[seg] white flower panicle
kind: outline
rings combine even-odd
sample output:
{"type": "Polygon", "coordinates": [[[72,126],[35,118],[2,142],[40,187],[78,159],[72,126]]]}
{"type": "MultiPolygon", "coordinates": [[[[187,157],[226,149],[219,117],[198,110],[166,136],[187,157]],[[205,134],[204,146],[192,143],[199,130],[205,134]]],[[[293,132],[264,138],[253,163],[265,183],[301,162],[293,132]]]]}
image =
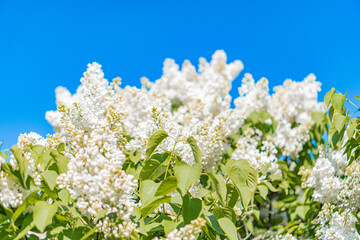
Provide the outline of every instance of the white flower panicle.
{"type": "MultiPolygon", "coordinates": [[[[196,234],[198,234],[202,232],[202,227],[205,226],[206,222],[203,218],[199,217],[199,218],[192,220],[190,223],[179,229],[176,229],[168,234],[166,239],[169,240],[195,240],[196,238],[196,234]]],[[[157,237],[152,240],[160,240],[157,237]]]]}
{"type": "Polygon", "coordinates": [[[312,196],[315,200],[324,204],[319,216],[320,228],[317,232],[319,239],[360,239],[360,236],[355,228],[355,223],[358,222],[351,212],[357,212],[360,208],[360,203],[358,199],[360,198],[360,165],[357,160],[348,166],[348,160],[343,151],[336,151],[328,148],[326,152],[322,151],[312,170],[309,171],[302,169],[302,174],[307,176],[304,186],[314,188],[314,192],[312,196]]]}
{"type": "MultiPolygon", "coordinates": [[[[41,177],[40,173],[40,169],[35,168],[35,161],[31,155],[31,147],[35,145],[41,145],[45,147],[52,147],[52,138],[45,139],[38,134],[33,132],[26,134],[19,134],[17,145],[20,151],[20,152],[28,163],[28,172],[29,176],[33,177],[36,185],[40,185],[41,177]]],[[[0,201],[3,206],[7,208],[11,207],[15,208],[22,204],[24,199],[29,195],[31,191],[27,189],[25,189],[19,184],[9,177],[7,173],[1,170],[0,171],[0,201]]],[[[14,155],[11,154],[9,160],[11,166],[15,169],[19,169],[18,163],[14,155]]],[[[0,156],[0,164],[5,163],[5,159],[0,156]]]]}
{"type": "MultiPolygon", "coordinates": [[[[187,60],[180,66],[171,59],[165,59],[162,77],[154,82],[141,78],[142,87],[121,87],[121,78],[115,78],[111,83],[106,79],[99,63],[90,63],[75,94],[71,94],[65,87],[56,88],[56,98],[57,110],[46,112],[46,119],[54,127],[55,135],[44,138],[35,133],[23,134],[19,136],[17,145],[27,162],[29,175],[34,179],[36,185],[41,185],[40,166],[35,166],[32,150],[33,145],[42,145],[46,150],[56,146],[63,141],[66,147],[63,153],[69,160],[67,171],[59,175],[56,182],[60,189],[65,189],[69,192],[74,203],[81,213],[94,217],[101,211],[107,211],[107,215],[97,223],[98,231],[102,232],[106,237],[127,238],[134,232],[138,231],[137,226],[130,218],[136,204],[134,194],[138,184],[132,175],[126,174],[123,167],[128,152],[138,151],[144,158],[148,140],[153,133],[160,129],[165,130],[170,137],[164,139],[157,148],[159,152],[172,151],[184,161],[194,165],[194,157],[190,146],[186,141],[190,136],[194,137],[202,153],[202,166],[205,172],[218,167],[230,143],[229,136],[236,134],[253,113],[267,112],[270,117],[265,120],[267,126],[277,125],[273,134],[265,134],[255,127],[250,127],[237,139],[235,151],[231,154],[233,159],[247,159],[252,167],[259,170],[266,165],[269,173],[281,174],[277,161],[279,156],[297,157],[303,149],[303,145],[310,139],[309,132],[313,125],[311,112],[325,112],[324,105],[316,100],[321,86],[312,73],[301,82],[286,80],[283,85],[274,88],[274,95],[269,93],[268,79],[262,78],[256,83],[251,74],[246,73],[239,89],[239,97],[233,100],[230,94],[233,82],[243,68],[242,62],[238,60],[227,64],[227,57],[224,51],[219,50],[214,53],[210,62],[200,57],[198,70],[187,60]],[[110,213],[118,216],[117,221],[110,217],[110,213]]],[[[332,236],[357,236],[353,226],[356,219],[349,217],[349,212],[359,209],[360,205],[357,200],[360,194],[360,166],[356,161],[347,168],[347,161],[338,152],[329,152],[321,156],[307,179],[306,185],[315,188],[314,197],[318,202],[335,205],[336,211],[323,209],[321,219],[322,228],[318,231],[320,238],[331,239],[326,237],[335,232],[332,236]],[[342,227],[348,231],[338,233],[342,227]],[[337,222],[347,217],[345,223],[337,222]]],[[[18,207],[30,192],[9,178],[5,172],[0,170],[0,202],[5,207],[18,207]]],[[[201,217],[187,225],[168,234],[167,239],[194,239],[206,222],[201,217]]],[[[16,159],[11,154],[10,163],[14,169],[19,169],[16,159]]],[[[190,189],[191,195],[198,196],[198,187],[194,185],[190,189]]],[[[279,236],[275,239],[294,239],[291,235],[279,236]]],[[[164,204],[164,212],[168,212],[169,204],[164,204]]],[[[266,173],[258,181],[266,181],[266,173]]],[[[240,208],[236,210],[237,214],[241,214],[240,208]]],[[[4,163],[4,159],[0,158],[0,162],[4,163]]]]}
{"type": "MultiPolygon", "coordinates": [[[[262,111],[268,111],[279,123],[274,138],[269,142],[289,155],[296,156],[298,152],[302,150],[302,145],[309,139],[308,132],[312,125],[311,111],[324,111],[322,104],[317,102],[317,94],[320,89],[320,83],[316,81],[314,75],[310,75],[302,82],[285,81],[284,86],[274,88],[275,92],[271,97],[269,93],[268,81],[264,77],[256,84],[250,73],[246,74],[239,89],[240,96],[234,100],[235,109],[231,107],[231,97],[229,93],[233,81],[243,68],[243,64],[239,61],[228,64],[226,54],[222,51],[216,51],[209,63],[201,57],[198,70],[188,61],[184,62],[181,68],[171,59],[165,60],[162,77],[151,84],[145,77],[141,80],[144,85],[140,88],[126,86],[122,89],[119,77],[109,84],[97,63],[89,64],[88,68],[76,93],[72,95],[62,87],[57,89],[57,101],[60,109],[67,110],[66,117],[58,111],[48,111],[45,117],[61,135],[63,139],[68,137],[65,129],[70,126],[90,132],[97,124],[110,123],[108,118],[112,117],[112,127],[131,138],[125,144],[125,148],[131,151],[138,150],[144,156],[147,140],[157,129],[164,129],[172,138],[165,139],[158,150],[171,151],[176,140],[175,153],[181,156],[184,161],[193,164],[193,159],[190,147],[184,142],[190,135],[195,138],[201,150],[203,157],[203,168],[208,169],[216,167],[228,145],[226,137],[237,132],[251,112],[262,111]]],[[[274,153],[260,153],[271,158],[274,153]]],[[[253,163],[260,166],[264,163],[253,163]]]]}

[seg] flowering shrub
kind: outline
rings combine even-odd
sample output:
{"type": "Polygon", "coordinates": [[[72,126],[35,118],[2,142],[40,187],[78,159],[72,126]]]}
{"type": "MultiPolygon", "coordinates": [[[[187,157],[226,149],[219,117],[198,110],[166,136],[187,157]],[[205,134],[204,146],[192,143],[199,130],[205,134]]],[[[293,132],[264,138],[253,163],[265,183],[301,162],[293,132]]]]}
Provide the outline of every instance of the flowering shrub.
{"type": "Polygon", "coordinates": [[[317,101],[321,85],[312,73],[300,82],[287,80],[270,95],[267,79],[263,78],[256,82],[250,73],[246,73],[239,89],[239,97],[233,100],[229,94],[233,81],[244,67],[240,61],[227,64],[226,53],[217,50],[209,63],[201,57],[198,70],[186,60],[181,68],[171,59],[165,60],[162,77],[154,82],[142,77],[142,87],[121,87],[121,78],[116,78],[110,83],[106,80],[99,64],[89,64],[75,95],[62,86],[56,89],[57,110],[46,112],[46,119],[54,128],[55,134],[43,137],[35,133],[21,134],[16,145],[0,154],[0,239],[257,239],[359,239],[360,186],[359,139],[360,120],[351,117],[343,105],[347,97],[332,90],[325,96],[325,104],[317,101]]]}

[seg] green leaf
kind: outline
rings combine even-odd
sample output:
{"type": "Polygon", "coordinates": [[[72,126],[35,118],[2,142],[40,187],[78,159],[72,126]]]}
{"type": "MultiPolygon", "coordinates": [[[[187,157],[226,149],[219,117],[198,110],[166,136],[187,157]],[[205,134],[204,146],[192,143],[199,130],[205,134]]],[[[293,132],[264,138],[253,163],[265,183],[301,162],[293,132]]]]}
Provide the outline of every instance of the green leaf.
{"type": "Polygon", "coordinates": [[[247,186],[243,184],[244,185],[238,185],[237,188],[238,188],[240,192],[241,202],[246,211],[248,206],[248,205],[251,200],[252,200],[253,196],[253,194],[250,188],[247,186]]]}
{"type": "Polygon", "coordinates": [[[332,120],[335,127],[338,132],[342,132],[341,131],[345,126],[346,128],[346,125],[348,118],[345,116],[338,113],[335,113],[332,120]]]}
{"type": "Polygon", "coordinates": [[[324,98],[324,102],[326,105],[326,107],[329,107],[330,102],[331,98],[335,91],[335,88],[332,88],[331,91],[330,91],[326,94],[324,98]]]}
{"type": "Polygon", "coordinates": [[[226,170],[230,178],[235,185],[238,189],[240,193],[241,201],[244,208],[247,209],[248,204],[252,199],[256,188],[257,182],[257,173],[254,169],[250,167],[249,162],[243,159],[237,160],[232,159],[227,162],[226,166],[226,170]]]}
{"type": "Polygon", "coordinates": [[[223,235],[225,234],[222,230],[220,226],[218,221],[214,215],[209,215],[209,213],[205,214],[204,213],[205,218],[208,222],[209,224],[218,234],[223,235]]]}
{"type": "Polygon", "coordinates": [[[227,237],[231,240],[238,240],[236,228],[232,221],[230,219],[226,218],[221,218],[217,220],[221,228],[225,233],[227,237]]]}
{"type": "Polygon", "coordinates": [[[14,213],[11,218],[11,221],[14,225],[15,223],[15,222],[21,214],[25,211],[28,206],[28,204],[26,200],[25,202],[16,208],[15,212],[14,213]]]}
{"type": "Polygon", "coordinates": [[[136,150],[137,151],[130,152],[129,155],[130,160],[135,164],[137,164],[141,159],[141,154],[136,150]]]}
{"type": "Polygon", "coordinates": [[[167,235],[171,232],[176,229],[176,222],[171,220],[164,220],[163,222],[165,235],[167,235]]]}
{"type": "Polygon", "coordinates": [[[150,180],[145,180],[140,182],[140,190],[139,192],[141,201],[143,205],[147,205],[145,204],[153,199],[151,198],[154,198],[156,192],[160,184],[161,183],[155,183],[154,181],[150,180]]]}
{"type": "Polygon", "coordinates": [[[231,159],[226,163],[226,171],[232,181],[236,186],[238,185],[245,184],[250,172],[250,165],[247,160],[242,159],[238,160],[235,160],[231,159]]]}
{"type": "Polygon", "coordinates": [[[96,230],[100,228],[99,226],[96,226],[94,227],[83,236],[82,236],[81,240],[85,240],[89,238],[91,236],[96,232],[96,230]]]}
{"type": "Polygon", "coordinates": [[[190,197],[189,194],[186,194],[183,198],[183,215],[184,223],[185,225],[190,224],[191,220],[195,219],[201,214],[203,206],[202,205],[202,201],[199,199],[190,197]]]}
{"type": "Polygon", "coordinates": [[[19,167],[19,171],[22,179],[23,185],[26,186],[26,182],[28,175],[28,162],[25,158],[20,151],[20,150],[17,145],[14,145],[10,150],[14,155],[17,161],[19,167]]]}
{"type": "Polygon", "coordinates": [[[200,177],[201,173],[201,167],[199,166],[191,166],[188,164],[184,162],[177,162],[174,167],[175,176],[176,176],[178,184],[178,186],[181,192],[182,196],[184,196],[191,185],[197,181],[200,177]]]}
{"type": "Polygon", "coordinates": [[[254,168],[250,167],[250,169],[248,177],[246,181],[246,184],[250,189],[252,193],[253,194],[254,194],[257,186],[258,178],[258,174],[256,170],[254,168]]]}
{"type": "Polygon", "coordinates": [[[67,158],[56,151],[54,150],[53,149],[50,153],[50,154],[55,161],[59,171],[59,175],[61,173],[67,172],[67,167],[69,160],[67,158]]]}
{"type": "Polygon", "coordinates": [[[51,162],[54,159],[49,155],[43,154],[45,155],[41,155],[39,158],[39,162],[42,170],[46,170],[49,166],[51,162]]]}
{"type": "Polygon", "coordinates": [[[226,186],[227,190],[226,201],[227,206],[231,207],[232,209],[235,206],[239,198],[239,193],[236,187],[232,184],[227,184],[226,186]]]}
{"type": "Polygon", "coordinates": [[[315,123],[319,125],[325,122],[326,122],[326,113],[322,112],[311,112],[312,119],[313,119],[315,123]]]}
{"type": "Polygon", "coordinates": [[[338,113],[342,113],[342,110],[346,96],[345,96],[340,93],[336,93],[331,96],[331,102],[334,108],[334,110],[338,112],[338,113]]]}
{"type": "Polygon", "coordinates": [[[193,154],[196,164],[197,165],[201,166],[202,160],[202,154],[200,149],[197,144],[195,139],[192,136],[188,138],[187,141],[190,144],[193,154]]]}
{"type": "Polygon", "coordinates": [[[63,190],[59,191],[58,195],[61,201],[65,202],[63,203],[68,203],[70,199],[70,195],[68,191],[65,189],[61,189],[63,190]]]}
{"type": "Polygon", "coordinates": [[[82,238],[84,232],[84,228],[82,227],[77,227],[79,228],[71,229],[64,229],[59,235],[59,239],[66,240],[70,240],[81,239],[81,236],[82,238]]]}
{"type": "Polygon", "coordinates": [[[262,182],[261,185],[263,184],[264,185],[271,191],[274,192],[278,192],[279,190],[275,188],[272,184],[273,183],[267,182],[262,182]]]}
{"type": "Polygon", "coordinates": [[[266,186],[262,185],[258,185],[257,188],[259,191],[260,196],[264,199],[266,199],[268,192],[268,188],[266,186]]]}
{"type": "Polygon", "coordinates": [[[95,216],[94,222],[96,222],[100,219],[104,218],[109,210],[110,209],[105,208],[107,209],[103,209],[99,210],[96,214],[96,218],[95,216]]]}
{"type": "Polygon", "coordinates": [[[157,147],[168,135],[165,130],[159,130],[152,134],[148,141],[147,146],[146,152],[145,155],[145,161],[150,158],[151,154],[154,152],[157,147]]]}
{"type": "Polygon", "coordinates": [[[295,213],[301,218],[302,218],[304,221],[307,213],[310,209],[311,208],[307,205],[299,205],[301,206],[297,206],[296,209],[295,213]]]}
{"type": "Polygon", "coordinates": [[[14,239],[15,240],[19,240],[23,238],[35,225],[34,221],[33,223],[32,221],[30,224],[26,226],[23,230],[20,231],[14,239]]]}
{"type": "Polygon", "coordinates": [[[214,216],[218,219],[225,217],[230,219],[235,225],[236,221],[236,215],[233,209],[229,207],[215,207],[213,211],[214,216]]]}
{"type": "Polygon", "coordinates": [[[212,174],[210,173],[209,175],[214,184],[215,188],[216,191],[219,197],[219,198],[223,205],[225,205],[224,204],[226,200],[226,194],[227,192],[226,183],[223,177],[217,174],[212,174]]]}
{"type": "Polygon", "coordinates": [[[43,152],[44,150],[44,146],[40,145],[34,145],[30,148],[33,150],[40,156],[43,152]]]}
{"type": "Polygon", "coordinates": [[[59,144],[57,148],[57,151],[60,153],[64,151],[65,149],[65,142],[64,144],[63,142],[59,144]]]}
{"type": "Polygon", "coordinates": [[[162,196],[167,195],[167,194],[172,192],[172,191],[176,190],[177,186],[177,181],[176,177],[172,176],[171,176],[167,178],[162,182],[161,183],[157,190],[155,194],[155,196],[162,196]]]}
{"type": "Polygon", "coordinates": [[[7,159],[8,157],[8,153],[2,152],[0,152],[0,157],[4,158],[2,159],[7,159]]]}
{"type": "Polygon", "coordinates": [[[36,201],[33,214],[33,218],[36,226],[40,232],[44,232],[46,228],[52,221],[53,216],[56,214],[58,208],[58,204],[55,204],[57,203],[51,205],[49,204],[45,201],[36,201]]]}
{"type": "Polygon", "coordinates": [[[171,198],[170,196],[165,196],[163,197],[158,197],[153,201],[148,204],[141,207],[141,213],[143,217],[144,218],[148,216],[151,213],[161,204],[168,202],[170,202],[171,198]]]}
{"type": "Polygon", "coordinates": [[[49,170],[42,172],[41,175],[51,190],[54,190],[54,188],[56,184],[56,182],[58,175],[55,171],[49,170]]]}
{"type": "Polygon", "coordinates": [[[150,159],[146,161],[143,168],[140,173],[140,179],[144,180],[149,179],[156,179],[156,176],[161,175],[166,171],[166,167],[161,164],[158,160],[154,159],[150,159]]]}

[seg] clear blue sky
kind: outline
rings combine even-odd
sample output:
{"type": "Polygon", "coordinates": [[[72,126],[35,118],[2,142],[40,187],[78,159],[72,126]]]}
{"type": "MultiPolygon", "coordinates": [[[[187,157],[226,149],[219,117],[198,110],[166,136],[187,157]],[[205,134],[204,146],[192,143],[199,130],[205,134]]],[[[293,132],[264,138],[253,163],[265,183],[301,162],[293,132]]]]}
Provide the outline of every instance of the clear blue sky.
{"type": "MultiPolygon", "coordinates": [[[[287,78],[301,80],[310,73],[314,73],[323,84],[323,91],[320,98],[333,86],[344,92],[349,89],[349,95],[360,94],[360,0],[324,1],[151,1],[59,1],[16,1],[0,0],[0,95],[1,99],[0,126],[0,139],[5,140],[4,148],[15,144],[18,134],[33,131],[45,135],[52,132],[52,128],[44,119],[45,111],[55,109],[55,98],[54,89],[61,84],[74,93],[88,62],[96,61],[103,65],[106,78],[111,79],[119,75],[125,84],[139,86],[139,77],[146,76],[154,81],[161,76],[163,60],[168,57],[173,58],[180,64],[186,58],[196,65],[200,56],[209,58],[216,49],[223,49],[227,52],[229,60],[241,59],[245,67],[244,72],[251,72],[257,80],[263,76],[268,78],[272,87],[281,83],[287,78]]],[[[235,96],[241,78],[237,78],[232,92],[235,96]]]]}

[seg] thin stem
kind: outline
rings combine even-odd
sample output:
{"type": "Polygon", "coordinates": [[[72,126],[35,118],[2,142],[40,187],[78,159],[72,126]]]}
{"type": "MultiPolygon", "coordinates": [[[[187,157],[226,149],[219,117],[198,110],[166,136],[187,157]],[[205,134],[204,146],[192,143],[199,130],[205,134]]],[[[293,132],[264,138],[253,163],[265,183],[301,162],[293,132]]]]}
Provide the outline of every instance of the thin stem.
{"type": "Polygon", "coordinates": [[[347,98],[345,99],[356,108],[359,109],[359,107],[358,107],[351,101],[347,98]]]}
{"type": "Polygon", "coordinates": [[[165,173],[164,180],[166,180],[168,170],[171,163],[172,157],[175,150],[175,148],[177,143],[176,139],[174,145],[174,146],[170,155],[169,162],[166,169],[165,173]]]}

